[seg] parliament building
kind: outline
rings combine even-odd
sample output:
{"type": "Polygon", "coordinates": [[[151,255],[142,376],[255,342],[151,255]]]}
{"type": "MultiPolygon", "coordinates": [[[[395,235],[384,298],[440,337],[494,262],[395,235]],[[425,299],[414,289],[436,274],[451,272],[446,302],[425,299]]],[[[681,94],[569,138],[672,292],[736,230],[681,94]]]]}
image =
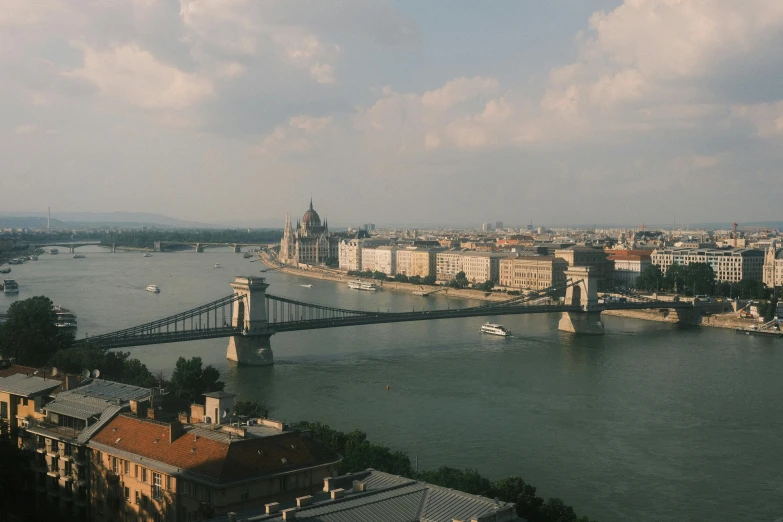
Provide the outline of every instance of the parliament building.
{"type": "Polygon", "coordinates": [[[291,222],[290,215],[286,217],[286,222],[280,249],[279,258],[282,263],[296,266],[325,264],[330,259],[338,260],[340,237],[329,232],[328,225],[325,219],[322,225],[320,217],[313,207],[312,198],[309,207],[294,229],[291,222]]]}

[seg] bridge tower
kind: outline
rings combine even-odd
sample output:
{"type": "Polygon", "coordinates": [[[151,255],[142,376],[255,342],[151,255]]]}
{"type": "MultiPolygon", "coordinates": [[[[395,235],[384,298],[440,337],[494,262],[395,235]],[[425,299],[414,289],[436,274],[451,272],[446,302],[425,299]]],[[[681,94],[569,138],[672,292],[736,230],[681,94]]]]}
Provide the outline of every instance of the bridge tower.
{"type": "Polygon", "coordinates": [[[593,267],[572,266],[565,273],[566,278],[579,283],[568,287],[566,291],[565,304],[572,306],[580,306],[582,310],[577,312],[563,312],[558,327],[560,331],[584,334],[600,335],[604,334],[604,326],[600,318],[601,311],[598,301],[598,275],[593,267]]]}
{"type": "Polygon", "coordinates": [[[231,322],[231,326],[242,329],[242,333],[231,337],[228,345],[226,358],[242,365],[270,365],[274,363],[273,354],[270,342],[271,335],[268,331],[265,307],[265,291],[268,286],[263,278],[250,276],[236,276],[231,284],[234,294],[244,296],[234,304],[231,322]]]}
{"type": "Polygon", "coordinates": [[[233,244],[233,252],[236,253],[240,253],[241,251],[241,246],[237,245],[238,244],[233,244]]]}

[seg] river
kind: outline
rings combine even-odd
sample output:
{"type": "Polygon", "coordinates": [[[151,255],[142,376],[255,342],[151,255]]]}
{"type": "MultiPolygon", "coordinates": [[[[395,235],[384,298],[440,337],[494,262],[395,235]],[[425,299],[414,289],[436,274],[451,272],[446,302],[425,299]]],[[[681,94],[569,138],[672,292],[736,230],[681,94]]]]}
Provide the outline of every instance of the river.
{"type": "MultiPolygon", "coordinates": [[[[199,356],[219,369],[228,389],[268,405],[273,416],[288,421],[319,420],[341,430],[362,429],[374,441],[405,451],[425,469],[444,465],[474,468],[492,478],[518,474],[538,488],[539,495],[559,497],[583,514],[602,522],[711,520],[750,521],[783,520],[783,482],[779,465],[783,449],[783,401],[779,400],[783,364],[783,340],[738,335],[729,330],[683,327],[606,316],[606,336],[578,337],[558,332],[556,315],[499,317],[515,334],[509,339],[478,334],[481,318],[364,326],[279,334],[271,339],[276,362],[272,367],[238,367],[225,359],[226,339],[128,349],[153,371],[170,372],[179,356],[199,356]]],[[[88,257],[74,260],[70,254],[47,255],[12,269],[21,290],[18,297],[0,296],[0,312],[14,300],[42,294],[78,313],[78,336],[94,335],[164,317],[232,293],[228,284],[234,275],[258,275],[263,267],[225,249],[157,254],[145,259],[141,253],[110,253],[94,245],[77,250],[88,257]],[[151,282],[162,287],[159,295],[143,290],[151,282]]],[[[305,301],[357,309],[403,310],[456,305],[441,296],[425,298],[404,293],[351,291],[342,283],[310,280],[273,272],[265,274],[271,293],[305,301]]]]}

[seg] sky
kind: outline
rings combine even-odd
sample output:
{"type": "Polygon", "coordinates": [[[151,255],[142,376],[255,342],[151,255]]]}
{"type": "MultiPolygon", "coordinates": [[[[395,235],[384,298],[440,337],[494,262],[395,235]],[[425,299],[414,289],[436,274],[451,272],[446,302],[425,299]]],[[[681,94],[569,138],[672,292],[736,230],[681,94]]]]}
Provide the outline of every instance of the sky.
{"type": "Polygon", "coordinates": [[[783,3],[779,0],[489,0],[481,2],[457,0],[123,0],[4,0],[0,19],[0,211],[153,212],[202,223],[282,223],[287,212],[299,218],[313,197],[315,209],[332,224],[467,224],[501,220],[508,225],[590,223],[676,223],[783,219],[783,3]]]}

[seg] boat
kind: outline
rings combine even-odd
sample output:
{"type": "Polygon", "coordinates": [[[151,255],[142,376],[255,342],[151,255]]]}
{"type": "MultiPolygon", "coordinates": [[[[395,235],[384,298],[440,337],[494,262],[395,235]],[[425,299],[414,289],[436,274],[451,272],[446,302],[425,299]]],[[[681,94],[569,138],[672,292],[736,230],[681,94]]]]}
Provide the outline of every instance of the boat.
{"type": "Polygon", "coordinates": [[[64,328],[64,329],[77,327],[77,319],[75,314],[71,311],[63,307],[59,306],[54,306],[54,310],[56,314],[55,326],[59,328],[64,328]]]}
{"type": "Polygon", "coordinates": [[[86,256],[82,254],[74,254],[73,257],[75,259],[81,259],[86,258],[86,256]]]}
{"type": "Polygon", "coordinates": [[[2,267],[4,268],[0,268],[0,273],[5,274],[12,272],[10,267],[2,267]]]}
{"type": "Polygon", "coordinates": [[[349,281],[348,284],[349,288],[354,289],[361,290],[374,291],[378,289],[378,286],[374,283],[370,282],[366,282],[358,280],[353,281],[349,281]]]}
{"type": "Polygon", "coordinates": [[[252,253],[248,252],[246,252],[243,254],[243,258],[249,258],[253,257],[252,253]]]}
{"type": "Polygon", "coordinates": [[[217,262],[214,266],[214,268],[222,268],[222,266],[218,263],[217,262]]]}
{"type": "Polygon", "coordinates": [[[485,324],[481,326],[480,332],[489,334],[493,335],[504,336],[509,336],[511,331],[506,330],[502,325],[489,323],[485,323],[485,324]]]}
{"type": "Polygon", "coordinates": [[[151,284],[146,287],[146,290],[155,293],[159,293],[160,291],[159,287],[158,286],[154,284],[151,284]]]}
{"type": "Polygon", "coordinates": [[[10,260],[9,259],[8,263],[14,265],[24,264],[25,260],[24,258],[14,258],[10,260]]]}
{"type": "Polygon", "coordinates": [[[148,258],[148,257],[152,257],[152,254],[148,253],[145,253],[143,256],[143,257],[148,258]]]}
{"type": "Polygon", "coordinates": [[[38,260],[38,256],[36,255],[31,255],[33,256],[29,256],[29,260],[36,261],[38,260]]]}
{"type": "Polygon", "coordinates": [[[313,285],[311,284],[302,284],[299,286],[306,288],[312,288],[313,285]]]}
{"type": "Polygon", "coordinates": [[[3,290],[5,294],[14,294],[19,292],[18,284],[15,280],[11,279],[5,279],[3,283],[3,290]]]}
{"type": "Polygon", "coordinates": [[[48,252],[50,255],[55,255],[59,254],[59,250],[55,248],[51,248],[48,252]]]}

